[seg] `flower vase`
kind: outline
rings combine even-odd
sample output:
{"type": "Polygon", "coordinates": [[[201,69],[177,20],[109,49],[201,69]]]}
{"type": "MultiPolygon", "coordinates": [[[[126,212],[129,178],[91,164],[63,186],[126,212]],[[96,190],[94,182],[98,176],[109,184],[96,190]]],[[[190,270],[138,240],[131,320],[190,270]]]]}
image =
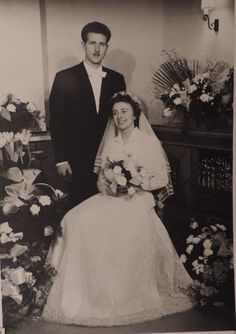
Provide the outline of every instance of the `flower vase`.
{"type": "Polygon", "coordinates": [[[216,125],[219,113],[215,110],[215,106],[211,105],[210,103],[201,101],[200,99],[198,99],[190,101],[189,108],[189,123],[191,128],[196,129],[208,131],[213,129],[216,125]]]}

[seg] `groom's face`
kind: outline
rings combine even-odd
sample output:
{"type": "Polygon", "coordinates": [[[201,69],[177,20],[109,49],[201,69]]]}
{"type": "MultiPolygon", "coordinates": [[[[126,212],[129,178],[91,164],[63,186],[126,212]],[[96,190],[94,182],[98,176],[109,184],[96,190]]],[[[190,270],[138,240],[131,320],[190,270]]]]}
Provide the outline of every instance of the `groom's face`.
{"type": "Polygon", "coordinates": [[[106,53],[108,46],[105,35],[98,33],[94,33],[90,32],[92,33],[88,33],[86,42],[82,42],[85,52],[85,60],[92,65],[100,65],[106,54],[106,53]]]}

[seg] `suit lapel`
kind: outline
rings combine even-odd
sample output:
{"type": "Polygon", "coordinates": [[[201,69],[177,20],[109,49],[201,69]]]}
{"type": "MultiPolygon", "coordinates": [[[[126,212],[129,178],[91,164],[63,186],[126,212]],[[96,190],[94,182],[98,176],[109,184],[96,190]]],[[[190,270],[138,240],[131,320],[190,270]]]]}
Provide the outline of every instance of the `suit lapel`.
{"type": "Polygon", "coordinates": [[[105,77],[105,78],[102,79],[101,91],[100,94],[99,109],[99,113],[100,115],[103,111],[104,109],[103,107],[106,100],[107,102],[107,95],[109,91],[109,74],[103,67],[103,71],[107,73],[105,77]]]}

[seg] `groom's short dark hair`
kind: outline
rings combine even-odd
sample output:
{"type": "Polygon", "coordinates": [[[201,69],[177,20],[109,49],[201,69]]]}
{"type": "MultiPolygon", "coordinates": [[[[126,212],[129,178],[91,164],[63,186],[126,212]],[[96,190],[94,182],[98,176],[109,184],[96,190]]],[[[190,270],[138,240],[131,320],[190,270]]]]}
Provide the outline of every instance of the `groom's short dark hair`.
{"type": "Polygon", "coordinates": [[[105,37],[106,35],[106,42],[108,43],[111,37],[111,32],[109,28],[104,24],[99,22],[94,21],[89,23],[84,26],[81,32],[81,37],[84,43],[85,41],[85,44],[88,38],[88,33],[96,33],[103,34],[105,37]]]}

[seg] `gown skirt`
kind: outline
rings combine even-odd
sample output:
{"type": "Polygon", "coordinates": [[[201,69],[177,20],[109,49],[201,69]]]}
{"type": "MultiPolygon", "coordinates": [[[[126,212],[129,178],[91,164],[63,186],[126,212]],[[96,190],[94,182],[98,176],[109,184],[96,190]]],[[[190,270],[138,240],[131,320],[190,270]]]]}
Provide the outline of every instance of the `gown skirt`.
{"type": "Polygon", "coordinates": [[[180,261],[171,241],[166,229],[155,212],[153,195],[148,192],[141,192],[136,194],[131,198],[106,196],[101,194],[95,195],[77,206],[67,213],[62,221],[63,235],[57,239],[56,244],[50,248],[48,255],[48,262],[55,266],[57,273],[49,294],[42,316],[42,320],[59,323],[92,326],[111,326],[131,324],[155,319],[170,314],[193,308],[193,302],[188,294],[188,287],[193,281],[180,261]]]}

